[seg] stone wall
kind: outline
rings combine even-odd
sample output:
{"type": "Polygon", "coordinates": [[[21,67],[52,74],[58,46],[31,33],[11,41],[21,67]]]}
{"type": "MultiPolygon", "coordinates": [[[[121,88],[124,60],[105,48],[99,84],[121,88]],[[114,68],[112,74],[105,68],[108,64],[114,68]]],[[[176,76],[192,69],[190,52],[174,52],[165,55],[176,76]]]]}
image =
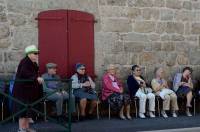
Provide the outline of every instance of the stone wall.
{"type": "Polygon", "coordinates": [[[119,69],[119,74],[121,78],[125,78],[130,71],[130,66],[133,64],[138,64],[142,66],[146,75],[150,78],[152,77],[153,71],[156,66],[165,66],[168,75],[172,75],[186,65],[192,66],[195,70],[196,77],[199,73],[200,59],[200,0],[0,0],[0,75],[7,75],[12,74],[19,61],[24,55],[23,50],[26,45],[34,44],[38,44],[38,33],[36,17],[39,12],[54,9],[69,9],[85,11],[93,14],[98,22],[95,25],[95,71],[99,78],[101,78],[105,68],[108,64],[112,63],[117,65],[119,69]]]}

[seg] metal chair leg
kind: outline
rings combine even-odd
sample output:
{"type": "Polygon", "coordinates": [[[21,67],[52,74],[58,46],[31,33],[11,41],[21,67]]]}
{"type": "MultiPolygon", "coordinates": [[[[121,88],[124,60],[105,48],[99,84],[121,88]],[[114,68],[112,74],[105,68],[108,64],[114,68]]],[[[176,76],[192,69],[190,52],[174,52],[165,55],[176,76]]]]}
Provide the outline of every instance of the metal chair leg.
{"type": "Polygon", "coordinates": [[[78,117],[77,115],[78,118],[78,122],[79,120],[79,115],[80,117],[79,108],[78,103],[76,106],[78,117]]]}
{"type": "Polygon", "coordinates": [[[96,110],[97,113],[97,118],[99,121],[99,101],[97,101],[97,109],[96,107],[97,111],[96,110]]]}
{"type": "Polygon", "coordinates": [[[195,113],[193,113],[195,117],[196,113],[196,101],[194,97],[194,101],[193,104],[194,102],[193,106],[194,104],[193,110],[194,108],[193,112],[195,113]]]}
{"type": "Polygon", "coordinates": [[[65,112],[67,115],[68,111],[68,105],[66,100],[66,108],[65,112]]]}
{"type": "Polygon", "coordinates": [[[160,118],[160,105],[158,97],[157,99],[157,106],[158,104],[157,108],[159,116],[160,118]]]}
{"type": "Polygon", "coordinates": [[[110,103],[109,105],[109,121],[110,119],[110,103]]]}
{"type": "Polygon", "coordinates": [[[4,118],[4,103],[3,102],[1,103],[2,109],[2,114],[1,112],[2,116],[1,114],[2,118],[2,122],[4,118]]]}
{"type": "Polygon", "coordinates": [[[134,99],[135,110],[136,114],[135,113],[136,119],[138,115],[137,106],[137,101],[138,100],[134,99]]]}
{"type": "Polygon", "coordinates": [[[47,119],[47,114],[46,105],[46,101],[42,102],[44,103],[44,120],[46,123],[47,119]]]}

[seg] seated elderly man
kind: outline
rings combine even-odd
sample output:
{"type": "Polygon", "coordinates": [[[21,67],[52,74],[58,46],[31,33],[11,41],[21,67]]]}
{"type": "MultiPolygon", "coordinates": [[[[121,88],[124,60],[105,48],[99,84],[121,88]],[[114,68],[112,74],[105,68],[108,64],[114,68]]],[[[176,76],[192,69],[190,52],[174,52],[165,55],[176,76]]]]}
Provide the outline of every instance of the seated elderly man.
{"type": "MultiPolygon", "coordinates": [[[[60,77],[61,76],[57,75],[57,64],[52,63],[48,63],[47,65],[46,63],[47,73],[43,74],[42,77],[45,80],[51,80],[52,78],[52,81],[45,81],[46,87],[46,89],[44,89],[44,92],[48,93],[47,94],[51,93],[58,88],[62,87],[62,82],[60,81],[54,81],[60,79],[60,77]]],[[[63,101],[69,98],[69,94],[66,91],[62,90],[60,91],[59,91],[47,97],[48,100],[51,100],[56,102],[56,104],[57,116],[60,117],[62,116],[62,111],[63,101]]],[[[71,102],[72,102],[71,108],[72,112],[75,112],[75,98],[72,94],[71,102]]]]}

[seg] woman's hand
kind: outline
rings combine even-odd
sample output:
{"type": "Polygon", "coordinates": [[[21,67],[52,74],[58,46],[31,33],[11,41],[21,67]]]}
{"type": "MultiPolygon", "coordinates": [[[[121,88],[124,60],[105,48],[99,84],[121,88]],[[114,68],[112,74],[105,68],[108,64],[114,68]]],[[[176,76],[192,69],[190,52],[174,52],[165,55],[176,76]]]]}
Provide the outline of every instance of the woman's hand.
{"type": "Polygon", "coordinates": [[[42,84],[44,81],[42,77],[38,77],[37,80],[39,84],[42,84]]]}
{"type": "Polygon", "coordinates": [[[180,82],[180,86],[184,86],[186,83],[187,82],[180,82]]]}
{"type": "Polygon", "coordinates": [[[82,86],[87,87],[91,86],[90,82],[88,81],[86,81],[86,82],[82,84],[82,86]]]}
{"type": "Polygon", "coordinates": [[[121,86],[120,91],[120,93],[123,93],[123,88],[121,86]]]}

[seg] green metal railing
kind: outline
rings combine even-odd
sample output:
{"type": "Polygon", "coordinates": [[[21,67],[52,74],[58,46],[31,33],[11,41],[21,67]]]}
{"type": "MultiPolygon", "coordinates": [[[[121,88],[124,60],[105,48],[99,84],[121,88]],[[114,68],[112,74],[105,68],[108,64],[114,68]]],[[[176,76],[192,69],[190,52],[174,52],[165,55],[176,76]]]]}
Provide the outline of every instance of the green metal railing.
{"type": "MultiPolygon", "coordinates": [[[[7,98],[20,105],[24,107],[24,108],[19,111],[15,113],[12,113],[8,118],[7,116],[4,120],[2,116],[2,121],[0,123],[1,125],[15,118],[16,116],[29,109],[41,115],[46,117],[48,120],[58,124],[66,128],[66,132],[71,132],[71,108],[72,104],[71,100],[72,94],[72,89],[71,84],[72,86],[72,81],[69,79],[49,79],[47,80],[43,80],[45,81],[44,84],[47,81],[60,81],[68,84],[66,85],[64,85],[52,92],[44,95],[44,96],[34,102],[30,104],[26,104],[16,98],[15,98],[7,93],[3,91],[0,91],[0,95],[3,95],[3,98],[7,98]],[[55,93],[62,90],[68,91],[69,96],[68,103],[68,118],[67,123],[60,122],[46,115],[45,111],[40,111],[33,107],[35,106],[44,101],[45,101],[45,99],[55,93]]],[[[4,82],[3,83],[8,85],[11,81],[18,82],[33,82],[33,80],[0,80],[0,82],[4,82]]],[[[2,107],[2,111],[3,113],[3,109],[2,107]]]]}

